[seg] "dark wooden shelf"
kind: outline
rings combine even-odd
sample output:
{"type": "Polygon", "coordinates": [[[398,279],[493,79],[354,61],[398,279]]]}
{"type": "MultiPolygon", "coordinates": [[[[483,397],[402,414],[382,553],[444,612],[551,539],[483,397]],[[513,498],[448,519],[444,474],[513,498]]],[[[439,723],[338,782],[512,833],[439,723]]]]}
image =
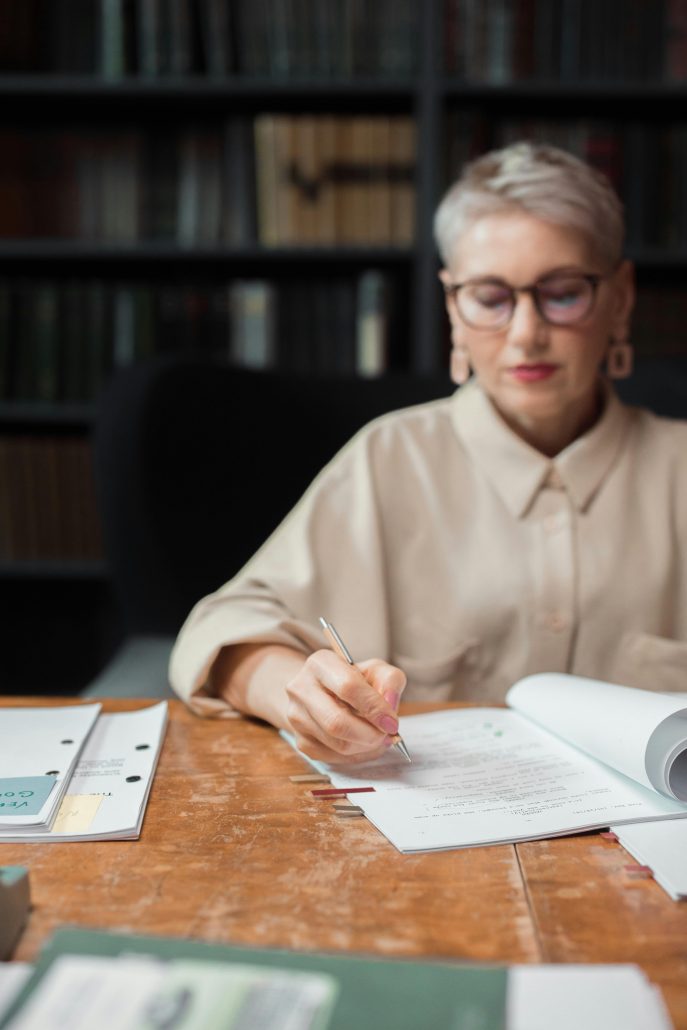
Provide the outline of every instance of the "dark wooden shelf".
{"type": "Polygon", "coordinates": [[[86,429],[93,424],[96,409],[93,404],[68,402],[56,403],[0,400],[0,424],[10,425],[52,428],[56,427],[86,429]]]}
{"type": "Polygon", "coordinates": [[[325,111],[329,109],[360,111],[411,111],[417,90],[416,80],[411,78],[363,77],[354,79],[288,78],[254,78],[238,76],[224,79],[197,76],[150,79],[136,77],[108,80],[95,76],[45,75],[0,76],[0,100],[4,100],[3,121],[11,122],[23,117],[30,108],[32,118],[49,120],[52,112],[59,108],[61,120],[75,120],[85,115],[92,119],[95,113],[116,121],[119,114],[141,120],[151,116],[176,120],[180,115],[192,114],[195,120],[244,111],[271,110],[325,111]]]}
{"type": "Polygon", "coordinates": [[[211,245],[183,246],[170,242],[143,241],[129,244],[114,244],[61,239],[24,239],[18,240],[0,239],[0,261],[31,262],[36,260],[85,261],[103,263],[124,261],[128,263],[137,261],[194,262],[247,262],[253,264],[289,262],[345,262],[350,264],[405,262],[413,257],[413,248],[384,246],[309,245],[286,247],[211,245]]]}
{"type": "Polygon", "coordinates": [[[29,580],[62,580],[105,581],[110,577],[106,563],[100,560],[7,560],[0,560],[0,580],[16,579],[29,580]]]}
{"type": "Polygon", "coordinates": [[[197,75],[148,78],[141,76],[128,76],[116,79],[107,79],[94,75],[45,74],[32,74],[0,75],[0,95],[65,95],[74,96],[85,94],[102,98],[133,97],[155,97],[163,99],[191,95],[203,100],[213,95],[228,99],[235,95],[263,95],[267,93],[290,93],[299,97],[305,92],[327,93],[333,97],[366,94],[411,96],[415,89],[416,77],[359,76],[355,77],[272,76],[256,77],[237,75],[224,78],[197,75]]]}
{"type": "Polygon", "coordinates": [[[456,77],[446,76],[439,82],[438,90],[446,98],[470,101],[499,101],[517,99],[547,101],[561,99],[580,101],[626,101],[641,100],[686,102],[687,98],[687,82],[627,81],[612,82],[608,80],[568,82],[559,80],[524,80],[500,84],[484,82],[470,82],[456,77]]]}

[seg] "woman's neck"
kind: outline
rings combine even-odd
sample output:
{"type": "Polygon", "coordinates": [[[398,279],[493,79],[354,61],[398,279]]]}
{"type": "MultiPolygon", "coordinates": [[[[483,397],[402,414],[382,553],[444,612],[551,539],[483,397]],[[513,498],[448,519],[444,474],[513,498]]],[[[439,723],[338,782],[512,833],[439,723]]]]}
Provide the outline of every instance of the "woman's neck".
{"type": "Polygon", "coordinates": [[[605,395],[600,383],[584,403],[571,406],[570,409],[558,412],[550,418],[536,418],[504,412],[495,406],[500,415],[513,432],[537,451],[548,457],[553,458],[595,425],[603,413],[605,402],[605,395]]]}

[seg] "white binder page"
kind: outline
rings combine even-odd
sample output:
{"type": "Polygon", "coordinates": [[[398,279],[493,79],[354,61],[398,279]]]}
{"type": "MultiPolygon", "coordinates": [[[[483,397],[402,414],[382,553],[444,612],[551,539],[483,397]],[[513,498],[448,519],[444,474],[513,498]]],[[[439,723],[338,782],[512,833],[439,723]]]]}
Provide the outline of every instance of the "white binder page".
{"type": "Polygon", "coordinates": [[[394,752],[379,760],[348,769],[328,767],[334,786],[374,786],[374,792],[350,795],[371,820],[400,851],[411,852],[536,839],[623,822],[687,815],[687,806],[657,794],[598,762],[535,725],[516,712],[494,708],[450,709],[401,719],[401,733],[412,757],[412,765],[394,752]]]}
{"type": "Polygon", "coordinates": [[[103,839],[131,839],[139,836],[148,796],[163,740],[167,717],[167,702],[162,702],[143,709],[127,712],[101,715],[88,740],[70,782],[51,830],[24,836],[8,830],[0,831],[0,841],[30,841],[52,842],[103,839]]]}
{"type": "Polygon", "coordinates": [[[42,828],[49,823],[69,781],[85,742],[101,710],[101,704],[92,704],[51,707],[4,708],[0,710],[0,780],[54,776],[55,784],[40,810],[33,815],[0,815],[0,826],[28,829],[32,826],[42,828]]]}

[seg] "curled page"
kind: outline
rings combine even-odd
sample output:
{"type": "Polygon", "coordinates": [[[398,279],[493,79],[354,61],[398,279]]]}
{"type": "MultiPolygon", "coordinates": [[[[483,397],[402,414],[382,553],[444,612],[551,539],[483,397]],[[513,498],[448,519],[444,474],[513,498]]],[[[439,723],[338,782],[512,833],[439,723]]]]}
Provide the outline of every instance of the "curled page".
{"type": "Polygon", "coordinates": [[[561,673],[542,673],[526,677],[511,687],[506,699],[508,705],[535,723],[618,771],[668,797],[687,802],[687,696],[641,690],[561,673]]]}

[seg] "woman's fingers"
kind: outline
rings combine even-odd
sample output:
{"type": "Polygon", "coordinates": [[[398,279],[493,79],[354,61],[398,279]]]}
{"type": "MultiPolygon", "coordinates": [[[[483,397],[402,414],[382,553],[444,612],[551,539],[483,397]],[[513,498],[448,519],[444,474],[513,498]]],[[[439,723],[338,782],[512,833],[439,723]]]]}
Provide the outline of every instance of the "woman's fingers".
{"type": "Polygon", "coordinates": [[[298,746],[310,757],[322,758],[326,751],[326,761],[340,761],[344,759],[367,760],[385,752],[391,742],[390,737],[399,731],[396,713],[397,702],[406,680],[401,671],[378,660],[363,663],[363,669],[350,665],[331,651],[319,651],[310,656],[298,674],[285,688],[289,699],[288,720],[295,733],[304,742],[298,746]],[[385,690],[390,696],[391,702],[382,695],[385,690]]]}
{"type": "Polygon", "coordinates": [[[371,659],[358,663],[358,668],[375,689],[387,702],[396,713],[407,681],[405,673],[401,669],[379,659],[371,659]]]}
{"type": "Polygon", "coordinates": [[[296,741],[298,748],[304,755],[313,760],[323,762],[329,765],[343,766],[348,765],[359,765],[364,762],[372,761],[386,754],[388,749],[384,747],[375,751],[368,752],[363,755],[350,755],[331,750],[317,740],[305,737],[296,736],[296,741]]]}

